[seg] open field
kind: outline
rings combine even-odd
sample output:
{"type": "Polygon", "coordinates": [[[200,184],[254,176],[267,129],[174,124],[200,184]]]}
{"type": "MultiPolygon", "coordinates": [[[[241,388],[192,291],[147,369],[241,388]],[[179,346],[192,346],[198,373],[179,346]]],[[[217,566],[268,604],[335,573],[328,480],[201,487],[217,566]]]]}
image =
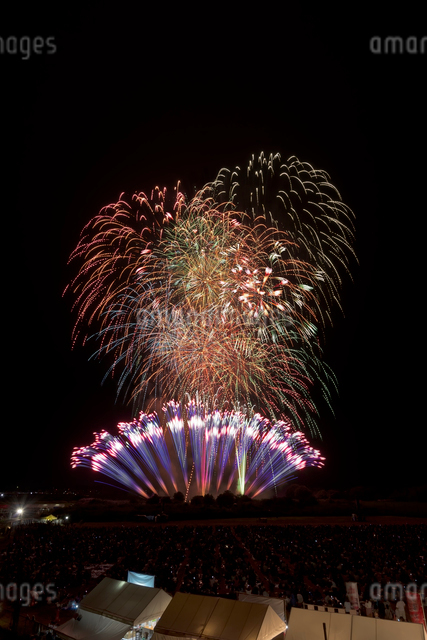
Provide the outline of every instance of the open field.
{"type": "Polygon", "coordinates": [[[117,526],[136,527],[140,526],[149,527],[182,526],[208,526],[212,524],[220,526],[234,526],[241,525],[252,526],[275,525],[279,526],[296,525],[307,525],[311,526],[322,525],[361,526],[370,524],[381,525],[410,525],[427,524],[427,518],[420,517],[392,516],[374,516],[370,517],[364,522],[354,522],[347,516],[294,516],[286,517],[259,518],[232,518],[216,519],[211,521],[194,519],[178,521],[158,522],[160,523],[148,522],[84,522],[76,526],[85,527],[113,527],[117,526]]]}

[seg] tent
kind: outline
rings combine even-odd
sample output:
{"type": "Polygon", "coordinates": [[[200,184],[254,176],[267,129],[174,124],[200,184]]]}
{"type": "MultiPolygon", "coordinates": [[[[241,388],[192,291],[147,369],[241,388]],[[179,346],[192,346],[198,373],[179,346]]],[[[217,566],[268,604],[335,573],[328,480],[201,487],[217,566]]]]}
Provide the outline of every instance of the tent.
{"type": "Polygon", "coordinates": [[[177,640],[177,638],[202,638],[206,640],[270,640],[285,631],[286,625],[273,610],[269,605],[265,604],[237,601],[208,596],[189,594],[176,593],[154,629],[152,640],[177,640]]]}
{"type": "Polygon", "coordinates": [[[134,626],[140,625],[153,627],[173,598],[161,589],[146,587],[105,577],[82,601],[79,607],[80,615],[80,620],[73,619],[58,627],[55,632],[66,640],[70,638],[77,640],[99,636],[104,640],[120,640],[134,626]]]}
{"type": "Polygon", "coordinates": [[[161,616],[172,599],[165,591],[157,588],[151,588],[109,578],[104,578],[81,602],[80,609],[91,612],[134,625],[155,619],[161,616]]]}
{"type": "Polygon", "coordinates": [[[85,611],[81,611],[78,620],[73,618],[55,629],[55,633],[61,638],[65,640],[73,639],[76,640],[86,640],[90,638],[99,638],[103,640],[121,640],[131,628],[131,625],[96,614],[85,611]]]}
{"type": "Polygon", "coordinates": [[[269,605],[286,624],[285,606],[284,599],[278,598],[274,598],[253,594],[248,594],[241,592],[238,595],[238,601],[256,602],[269,605]]]}
{"type": "Polygon", "coordinates": [[[289,621],[289,626],[286,636],[286,640],[325,640],[325,636],[329,640],[427,640],[423,625],[414,623],[393,621],[353,615],[292,608],[289,621]]]}

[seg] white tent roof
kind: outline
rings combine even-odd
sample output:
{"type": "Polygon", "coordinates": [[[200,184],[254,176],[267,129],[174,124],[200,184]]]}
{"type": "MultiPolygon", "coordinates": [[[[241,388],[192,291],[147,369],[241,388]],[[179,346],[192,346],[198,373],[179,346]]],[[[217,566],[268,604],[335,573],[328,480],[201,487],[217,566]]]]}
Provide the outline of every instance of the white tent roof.
{"type": "Polygon", "coordinates": [[[177,593],[165,611],[155,628],[152,640],[174,640],[178,638],[202,638],[206,640],[270,640],[286,630],[286,625],[272,609],[266,604],[243,602],[199,595],[177,593]]]}
{"type": "Polygon", "coordinates": [[[241,592],[238,595],[238,601],[256,602],[269,605],[284,622],[286,622],[284,600],[280,598],[274,598],[253,594],[248,594],[241,592]]]}
{"type": "Polygon", "coordinates": [[[116,620],[86,611],[80,613],[80,620],[73,618],[55,629],[55,633],[65,640],[71,639],[78,640],[86,640],[94,638],[98,638],[104,640],[121,640],[132,626],[125,624],[116,620]]]}
{"type": "Polygon", "coordinates": [[[325,640],[323,624],[326,625],[327,640],[427,640],[423,626],[420,624],[401,622],[351,615],[293,608],[289,620],[289,626],[286,636],[286,640],[325,640]]]}
{"type": "Polygon", "coordinates": [[[81,601],[79,609],[95,613],[121,622],[130,625],[138,624],[161,617],[166,608],[173,598],[161,589],[142,586],[109,578],[105,578],[81,601]]]}

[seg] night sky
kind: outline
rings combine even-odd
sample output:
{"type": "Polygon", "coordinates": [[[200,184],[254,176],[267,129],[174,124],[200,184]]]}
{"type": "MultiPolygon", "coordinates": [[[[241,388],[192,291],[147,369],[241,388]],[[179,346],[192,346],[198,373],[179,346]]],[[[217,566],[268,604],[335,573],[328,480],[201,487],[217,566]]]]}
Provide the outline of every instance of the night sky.
{"type": "Polygon", "coordinates": [[[252,153],[280,153],[284,161],[292,155],[328,172],[346,204],[355,212],[359,266],[353,265],[354,282],[345,280],[342,296],[345,318],[336,311],[334,328],[328,331],[323,357],[337,375],[340,395],[334,398],[335,418],[325,410],[319,421],[324,440],[313,442],[327,457],[326,469],[303,472],[299,482],[325,488],[381,484],[393,488],[425,482],[426,437],[424,400],[425,362],[425,201],[426,143],[425,100],[426,54],[372,54],[369,38],[393,35],[422,37],[421,15],[338,14],[318,4],[317,9],[304,11],[284,4],[279,12],[211,5],[200,5],[195,14],[185,6],[145,5],[137,10],[120,5],[114,10],[101,4],[82,9],[60,3],[52,14],[34,7],[34,13],[1,9],[1,37],[54,37],[56,51],[51,55],[45,50],[24,60],[21,53],[0,55],[3,253],[3,403],[5,408],[1,440],[1,485],[13,489],[79,485],[90,479],[90,472],[69,469],[71,448],[91,443],[94,430],[114,430],[117,422],[133,418],[131,408],[115,401],[115,382],[102,384],[106,363],[88,360],[94,350],[91,346],[71,348],[72,298],[61,294],[76,270],[66,264],[84,226],[104,205],[117,200],[121,192],[148,191],[156,185],[173,188],[179,179],[187,191],[213,180],[220,168],[246,165],[252,153]]]}

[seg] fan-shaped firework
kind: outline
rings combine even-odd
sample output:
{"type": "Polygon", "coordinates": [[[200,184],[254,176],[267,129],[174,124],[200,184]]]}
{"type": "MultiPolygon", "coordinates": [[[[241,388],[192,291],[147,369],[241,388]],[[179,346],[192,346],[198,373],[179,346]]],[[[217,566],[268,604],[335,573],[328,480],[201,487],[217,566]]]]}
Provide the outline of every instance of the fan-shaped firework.
{"type": "Polygon", "coordinates": [[[108,373],[120,371],[119,390],[129,383],[138,402],[145,402],[148,395],[183,398],[185,394],[220,398],[223,403],[248,403],[267,410],[274,419],[286,412],[300,430],[306,426],[315,431],[314,406],[310,398],[310,385],[317,377],[328,400],[328,386],[334,378],[321,362],[316,329],[330,313],[322,308],[327,291],[330,298],[337,298],[336,263],[348,264],[346,250],[350,250],[351,230],[345,224],[351,213],[339,199],[333,200],[328,192],[333,189],[322,172],[317,172],[293,159],[277,168],[278,155],[268,161],[261,155],[258,170],[251,163],[246,186],[234,174],[223,169],[214,181],[187,203],[178,189],[169,209],[165,206],[166,192],[158,190],[149,199],[143,194],[134,195],[129,204],[122,200],[105,208],[88,226],[73,256],[85,260],[73,284],[79,315],[75,330],[75,339],[85,319],[90,326],[95,320],[100,321],[98,354],[113,354],[113,363],[108,373]],[[279,201],[285,214],[279,222],[275,218],[279,201]],[[287,174],[289,191],[287,200],[282,183],[287,174]],[[262,190],[253,184],[255,179],[265,182],[262,190]]]}
{"type": "Polygon", "coordinates": [[[280,421],[272,425],[267,419],[256,413],[250,419],[240,412],[206,411],[200,402],[191,401],[182,412],[180,404],[172,401],[164,408],[166,425],[162,427],[157,415],[141,413],[138,420],[118,425],[119,435],[113,436],[104,431],[95,435],[95,441],[89,446],[73,450],[72,467],[89,467],[112,479],[123,486],[146,497],[151,493],[170,493],[182,487],[187,495],[192,483],[197,494],[218,493],[221,487],[254,497],[272,488],[276,488],[287,480],[298,470],[308,466],[323,466],[323,459],[318,451],[310,447],[302,433],[294,431],[288,422],[280,421]]]}

